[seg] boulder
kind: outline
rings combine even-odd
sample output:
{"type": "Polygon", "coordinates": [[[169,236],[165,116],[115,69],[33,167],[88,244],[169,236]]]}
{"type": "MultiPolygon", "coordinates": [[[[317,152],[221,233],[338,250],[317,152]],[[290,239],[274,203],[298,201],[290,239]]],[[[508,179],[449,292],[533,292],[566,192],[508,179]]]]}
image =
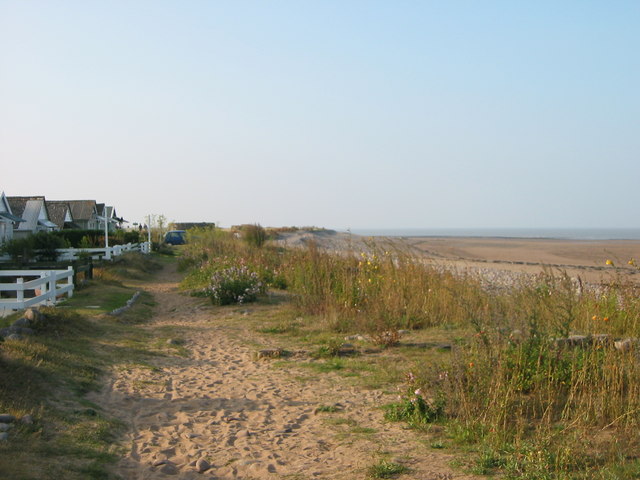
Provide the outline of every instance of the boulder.
{"type": "Polygon", "coordinates": [[[28,328],[32,326],[32,324],[30,320],[24,317],[22,317],[13,322],[12,326],[15,327],[24,327],[28,328]]]}
{"type": "Polygon", "coordinates": [[[16,417],[10,414],[0,414],[0,423],[11,423],[15,422],[16,418],[16,417]]]}

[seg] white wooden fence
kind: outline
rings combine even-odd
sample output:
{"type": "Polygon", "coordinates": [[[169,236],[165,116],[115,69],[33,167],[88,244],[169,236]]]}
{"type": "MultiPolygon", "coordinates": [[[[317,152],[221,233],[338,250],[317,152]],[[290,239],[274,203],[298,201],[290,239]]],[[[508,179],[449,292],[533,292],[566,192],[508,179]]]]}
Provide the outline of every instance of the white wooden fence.
{"type": "Polygon", "coordinates": [[[69,267],[65,270],[0,270],[0,292],[15,292],[15,298],[0,298],[0,314],[12,310],[22,310],[34,305],[45,304],[54,304],[58,297],[65,294],[70,298],[73,294],[73,268],[69,267]],[[12,282],[6,282],[5,277],[11,277],[12,282]]]}
{"type": "MultiPolygon", "coordinates": [[[[58,261],[62,261],[75,260],[84,255],[89,255],[95,260],[110,260],[127,252],[138,251],[142,253],[147,254],[151,252],[151,242],[144,242],[142,243],[130,243],[123,245],[117,245],[107,248],[72,248],[58,249],[58,261]]],[[[4,261],[9,262],[12,258],[8,255],[0,256],[0,262],[4,261]]]]}
{"type": "Polygon", "coordinates": [[[85,249],[77,248],[58,249],[58,261],[74,260],[83,255],[89,255],[95,260],[101,259],[108,260],[128,252],[138,251],[142,253],[147,254],[151,252],[151,245],[148,241],[141,243],[130,243],[123,245],[117,245],[107,248],[89,248],[85,249]]]}

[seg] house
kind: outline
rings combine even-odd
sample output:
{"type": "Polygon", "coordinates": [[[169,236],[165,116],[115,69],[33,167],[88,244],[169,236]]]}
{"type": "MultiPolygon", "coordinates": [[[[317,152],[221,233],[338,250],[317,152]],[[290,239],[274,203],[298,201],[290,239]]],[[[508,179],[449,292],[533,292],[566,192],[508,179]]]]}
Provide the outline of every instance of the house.
{"type": "Polygon", "coordinates": [[[6,198],[14,215],[21,217],[23,221],[14,226],[13,233],[14,237],[18,238],[42,231],[49,231],[58,230],[57,225],[50,220],[44,196],[27,196],[15,197],[11,196],[6,198]]]}
{"type": "Polygon", "coordinates": [[[11,207],[4,192],[0,193],[0,244],[2,244],[13,239],[13,231],[19,223],[24,221],[23,219],[13,214],[11,207]]]}
{"type": "Polygon", "coordinates": [[[99,222],[97,210],[97,205],[95,200],[64,200],[63,202],[68,203],[71,209],[71,215],[75,224],[81,229],[95,230],[99,229],[99,222]]]}
{"type": "Polygon", "coordinates": [[[69,229],[80,228],[74,221],[70,204],[66,201],[46,201],[47,208],[51,221],[57,225],[58,229],[69,229]]]}
{"type": "Polygon", "coordinates": [[[114,206],[108,206],[103,203],[96,204],[98,217],[103,217],[98,220],[98,227],[100,230],[104,230],[104,218],[106,217],[109,226],[108,227],[110,233],[116,230],[116,226],[123,220],[117,218],[114,206]]]}

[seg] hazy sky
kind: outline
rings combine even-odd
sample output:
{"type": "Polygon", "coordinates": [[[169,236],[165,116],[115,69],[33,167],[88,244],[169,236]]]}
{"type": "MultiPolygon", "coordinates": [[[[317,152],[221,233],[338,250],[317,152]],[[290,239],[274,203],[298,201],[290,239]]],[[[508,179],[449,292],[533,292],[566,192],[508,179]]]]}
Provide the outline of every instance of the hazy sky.
{"type": "Polygon", "coordinates": [[[44,195],[50,199],[93,199],[115,205],[118,213],[133,222],[152,212],[176,221],[217,221],[224,225],[259,222],[264,225],[313,225],[338,228],[400,227],[639,227],[640,198],[640,1],[364,1],[346,0],[282,1],[0,0],[0,188],[8,195],[44,195]]]}

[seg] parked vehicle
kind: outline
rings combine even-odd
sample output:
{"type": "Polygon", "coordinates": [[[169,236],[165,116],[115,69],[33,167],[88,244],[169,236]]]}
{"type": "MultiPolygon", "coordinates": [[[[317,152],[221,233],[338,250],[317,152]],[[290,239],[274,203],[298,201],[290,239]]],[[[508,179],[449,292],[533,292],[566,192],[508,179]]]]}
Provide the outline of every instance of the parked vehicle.
{"type": "Polygon", "coordinates": [[[168,244],[173,245],[182,245],[186,243],[185,234],[186,232],[183,230],[174,230],[166,233],[164,241],[168,244]]]}

